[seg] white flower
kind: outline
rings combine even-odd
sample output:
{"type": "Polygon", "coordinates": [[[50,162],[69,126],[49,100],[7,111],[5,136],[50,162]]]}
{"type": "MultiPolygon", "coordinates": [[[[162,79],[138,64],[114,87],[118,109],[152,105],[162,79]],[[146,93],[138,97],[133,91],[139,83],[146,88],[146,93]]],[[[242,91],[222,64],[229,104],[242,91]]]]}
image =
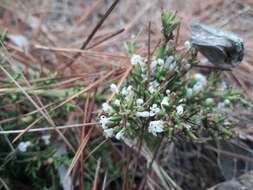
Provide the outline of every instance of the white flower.
{"type": "Polygon", "coordinates": [[[153,104],[151,108],[150,109],[150,116],[152,117],[159,113],[160,112],[160,108],[156,105],[158,104],[153,104]]]}
{"type": "Polygon", "coordinates": [[[105,115],[101,115],[100,118],[100,124],[103,129],[107,129],[107,125],[109,122],[109,117],[108,119],[105,115]]]}
{"type": "Polygon", "coordinates": [[[25,141],[27,142],[20,142],[18,145],[18,150],[22,152],[26,152],[28,147],[31,146],[31,142],[29,141],[25,141]]]}
{"type": "Polygon", "coordinates": [[[50,134],[45,134],[47,135],[43,135],[41,138],[44,142],[46,145],[50,144],[50,140],[51,136],[50,134]]]}
{"type": "Polygon", "coordinates": [[[202,91],[203,91],[205,86],[204,87],[203,83],[197,82],[193,87],[192,89],[194,93],[198,93],[202,91]]]}
{"type": "Polygon", "coordinates": [[[213,98],[207,98],[205,101],[206,104],[209,105],[213,104],[214,102],[213,98]]]}
{"type": "Polygon", "coordinates": [[[194,76],[194,77],[197,82],[202,82],[200,83],[206,84],[207,80],[205,76],[199,73],[196,73],[194,76]]]}
{"type": "Polygon", "coordinates": [[[169,97],[164,97],[161,103],[162,106],[169,106],[169,97]]]}
{"type": "Polygon", "coordinates": [[[192,46],[192,45],[189,41],[185,41],[184,45],[187,50],[190,50],[192,46]]]}
{"type": "Polygon", "coordinates": [[[166,91],[167,96],[170,96],[171,91],[168,89],[166,91]]]}
{"type": "Polygon", "coordinates": [[[229,99],[225,99],[224,101],[224,105],[228,106],[229,104],[230,106],[230,102],[231,103],[229,99]]]}
{"type": "Polygon", "coordinates": [[[190,128],[192,127],[188,124],[183,124],[183,127],[187,129],[188,130],[192,129],[190,128]]]}
{"type": "Polygon", "coordinates": [[[150,112],[146,111],[142,111],[144,112],[136,112],[136,116],[139,117],[149,117],[150,116],[150,112]]]}
{"type": "Polygon", "coordinates": [[[172,56],[170,56],[166,58],[164,66],[167,70],[173,62],[174,61],[174,57],[172,56]]]}
{"type": "Polygon", "coordinates": [[[193,93],[193,92],[192,88],[187,88],[186,91],[186,96],[188,97],[192,97],[193,93]]]}
{"type": "Polygon", "coordinates": [[[184,69],[187,71],[191,68],[191,64],[187,63],[184,65],[184,69]]]}
{"type": "Polygon", "coordinates": [[[104,135],[106,138],[110,138],[113,137],[114,129],[112,128],[108,128],[110,129],[104,129],[104,132],[103,130],[104,135]]]}
{"type": "Polygon", "coordinates": [[[110,88],[113,93],[118,93],[119,91],[119,90],[116,84],[112,84],[111,83],[110,88]]]}
{"type": "Polygon", "coordinates": [[[140,98],[136,100],[136,103],[139,108],[144,102],[144,100],[140,98]]]}
{"type": "Polygon", "coordinates": [[[136,64],[142,65],[143,63],[143,59],[140,55],[134,54],[131,58],[131,64],[134,65],[138,65],[136,64]]]}
{"type": "Polygon", "coordinates": [[[156,89],[159,85],[160,84],[156,81],[153,81],[149,83],[149,85],[148,89],[151,94],[153,94],[156,90],[156,89]]]}
{"type": "Polygon", "coordinates": [[[150,68],[152,72],[154,72],[158,64],[157,60],[153,60],[150,65],[150,68]]]}
{"type": "Polygon", "coordinates": [[[111,113],[113,110],[111,106],[107,103],[103,103],[102,106],[102,110],[106,113],[111,113]]]}
{"type": "Polygon", "coordinates": [[[115,99],[114,101],[114,105],[118,107],[120,106],[120,100],[119,99],[115,99]]]}
{"type": "Polygon", "coordinates": [[[173,56],[168,56],[170,57],[166,58],[164,65],[164,67],[170,71],[174,70],[176,67],[176,62],[173,56]]]}
{"type": "Polygon", "coordinates": [[[117,140],[121,140],[123,137],[125,133],[125,129],[124,128],[120,130],[115,136],[115,137],[117,140]]]}
{"type": "Polygon", "coordinates": [[[121,93],[123,93],[121,94],[125,96],[127,101],[131,98],[133,97],[134,93],[132,89],[132,87],[130,84],[127,88],[125,87],[123,88],[121,93]]]}
{"type": "Polygon", "coordinates": [[[181,104],[176,107],[176,111],[179,116],[183,115],[184,109],[183,105],[181,104]]]}
{"type": "Polygon", "coordinates": [[[174,60],[173,64],[172,62],[168,68],[169,71],[173,71],[176,67],[176,62],[174,60]]]}
{"type": "Polygon", "coordinates": [[[157,64],[161,66],[165,65],[164,64],[164,60],[159,58],[158,60],[157,58],[157,64]]]}
{"type": "Polygon", "coordinates": [[[206,87],[207,81],[207,80],[205,76],[199,73],[198,73],[194,75],[194,77],[196,81],[195,85],[193,87],[193,89],[192,87],[194,93],[197,93],[204,90],[205,85],[206,87]]]}
{"type": "Polygon", "coordinates": [[[149,123],[148,132],[152,133],[154,136],[157,136],[157,133],[160,133],[164,131],[164,122],[162,120],[158,120],[156,121],[152,121],[149,123]]]}

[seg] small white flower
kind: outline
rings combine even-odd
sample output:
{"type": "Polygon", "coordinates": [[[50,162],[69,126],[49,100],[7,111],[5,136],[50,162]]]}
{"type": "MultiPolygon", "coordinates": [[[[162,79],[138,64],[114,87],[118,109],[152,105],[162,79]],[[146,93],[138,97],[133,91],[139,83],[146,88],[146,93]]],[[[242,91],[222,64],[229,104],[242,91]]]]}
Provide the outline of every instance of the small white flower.
{"type": "Polygon", "coordinates": [[[167,96],[170,96],[171,91],[168,89],[166,91],[167,96]]]}
{"type": "Polygon", "coordinates": [[[161,120],[155,120],[157,121],[152,121],[149,123],[148,132],[152,133],[154,136],[157,136],[157,133],[160,133],[164,131],[164,122],[161,120]]]}
{"type": "Polygon", "coordinates": [[[183,124],[184,128],[187,128],[185,129],[190,130],[191,128],[191,126],[187,124],[183,124]]]}
{"type": "Polygon", "coordinates": [[[46,145],[50,144],[50,140],[51,136],[50,134],[45,134],[47,135],[43,135],[41,138],[43,141],[45,145],[46,145]]]}
{"type": "Polygon", "coordinates": [[[118,107],[120,106],[120,100],[119,99],[115,99],[114,101],[114,105],[118,107]]]}
{"type": "Polygon", "coordinates": [[[123,87],[121,91],[121,94],[125,96],[128,94],[127,89],[126,87],[123,87]]]}
{"type": "Polygon", "coordinates": [[[183,98],[179,100],[178,103],[182,103],[186,100],[183,98]]]}
{"type": "Polygon", "coordinates": [[[225,99],[224,101],[224,105],[228,106],[229,104],[230,106],[230,102],[231,103],[229,99],[225,99]]]}
{"type": "Polygon", "coordinates": [[[133,97],[134,93],[133,89],[132,91],[132,87],[130,84],[127,88],[125,87],[123,88],[121,93],[123,94],[121,95],[124,95],[127,101],[133,97]]]}
{"type": "Polygon", "coordinates": [[[179,116],[183,115],[184,109],[183,105],[181,104],[176,107],[176,111],[179,116]]]}
{"type": "Polygon", "coordinates": [[[140,98],[136,100],[136,103],[139,108],[144,102],[144,100],[140,98]]]}
{"type": "Polygon", "coordinates": [[[102,106],[102,110],[106,113],[111,113],[113,110],[111,106],[107,103],[103,103],[102,106]]]}
{"type": "Polygon", "coordinates": [[[118,93],[119,91],[119,90],[116,84],[112,84],[111,83],[110,88],[113,93],[118,93]]]}
{"type": "Polygon", "coordinates": [[[121,140],[123,137],[125,133],[125,129],[124,128],[120,130],[115,136],[115,137],[117,140],[121,140]]]}
{"type": "Polygon", "coordinates": [[[150,116],[150,113],[147,111],[142,111],[144,112],[136,112],[136,116],[139,117],[145,117],[143,118],[148,117],[150,116]]]}
{"type": "Polygon", "coordinates": [[[192,45],[189,41],[185,41],[184,45],[187,50],[190,50],[192,46],[192,45]]]}
{"type": "Polygon", "coordinates": [[[174,62],[171,64],[170,65],[168,68],[169,71],[171,71],[175,70],[176,66],[176,62],[174,62]]]}
{"type": "Polygon", "coordinates": [[[161,66],[165,65],[164,64],[164,60],[159,58],[158,60],[157,58],[157,64],[161,66]]]}
{"type": "Polygon", "coordinates": [[[184,65],[184,69],[187,71],[191,68],[191,64],[187,63],[184,65]]]}
{"type": "Polygon", "coordinates": [[[153,104],[151,108],[150,109],[150,116],[152,117],[156,115],[160,112],[160,108],[156,105],[158,104],[153,104]]]}
{"type": "Polygon", "coordinates": [[[152,72],[154,72],[158,64],[157,60],[153,60],[150,65],[150,68],[152,72]]]}
{"type": "Polygon", "coordinates": [[[153,94],[156,90],[156,89],[159,85],[160,84],[156,81],[153,81],[149,83],[149,85],[148,89],[151,94],[153,94]]]}
{"type": "Polygon", "coordinates": [[[205,101],[206,104],[209,105],[213,104],[214,102],[213,98],[207,98],[205,101]]]}
{"type": "Polygon", "coordinates": [[[164,65],[164,66],[167,70],[173,62],[174,61],[174,57],[172,56],[170,56],[166,58],[164,65]]]}
{"type": "Polygon", "coordinates": [[[109,122],[109,117],[108,119],[105,115],[101,115],[100,118],[100,124],[103,129],[107,129],[107,125],[109,122]]]}
{"type": "Polygon", "coordinates": [[[199,73],[196,73],[194,76],[194,77],[196,81],[201,83],[206,84],[207,80],[205,76],[199,73]]]}
{"type": "Polygon", "coordinates": [[[169,106],[169,97],[164,97],[161,103],[162,106],[169,106]]]}
{"type": "Polygon", "coordinates": [[[132,65],[136,65],[139,64],[139,65],[143,64],[143,59],[140,55],[134,54],[131,58],[131,63],[132,65]]]}
{"type": "Polygon", "coordinates": [[[108,128],[110,129],[104,129],[104,132],[103,130],[104,135],[106,138],[110,138],[113,137],[114,129],[112,128],[108,128]]]}
{"type": "Polygon", "coordinates": [[[203,91],[207,83],[207,80],[205,76],[199,73],[198,73],[194,75],[194,80],[195,78],[196,82],[193,87],[193,89],[192,87],[194,93],[200,93],[198,92],[203,91]]]}
{"type": "Polygon", "coordinates": [[[193,93],[193,92],[192,88],[187,88],[186,91],[186,96],[188,97],[192,97],[193,93]]]}
{"type": "Polygon", "coordinates": [[[198,93],[202,91],[203,91],[205,86],[204,87],[203,83],[199,82],[197,82],[193,87],[192,89],[194,93],[198,93]]]}
{"type": "Polygon", "coordinates": [[[20,142],[18,145],[18,150],[22,152],[26,152],[28,147],[32,145],[30,141],[26,141],[24,142],[20,142]]]}

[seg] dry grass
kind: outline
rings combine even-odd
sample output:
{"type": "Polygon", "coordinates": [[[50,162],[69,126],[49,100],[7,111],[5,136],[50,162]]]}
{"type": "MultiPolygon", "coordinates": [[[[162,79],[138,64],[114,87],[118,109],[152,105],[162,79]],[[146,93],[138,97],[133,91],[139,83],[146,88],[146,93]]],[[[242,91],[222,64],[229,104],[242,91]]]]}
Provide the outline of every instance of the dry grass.
{"type": "MultiPolygon", "coordinates": [[[[161,0],[118,1],[109,9],[113,1],[95,1],[47,0],[41,1],[37,0],[7,1],[2,0],[0,4],[0,30],[9,34],[14,34],[24,36],[28,43],[21,47],[11,41],[6,43],[1,54],[9,66],[11,70],[24,75],[24,80],[18,81],[1,65],[0,88],[19,90],[26,96],[22,101],[29,101],[33,106],[33,110],[16,117],[0,120],[1,125],[14,120],[19,121],[22,117],[40,113],[40,116],[23,130],[16,129],[19,134],[12,140],[15,142],[29,131],[33,131],[36,126],[45,118],[48,126],[44,130],[55,128],[59,125],[51,118],[51,114],[68,103],[77,104],[75,110],[71,112],[68,118],[60,119],[63,130],[56,129],[58,134],[75,154],[67,174],[70,175],[72,171],[77,173],[80,179],[84,179],[83,172],[88,172],[80,161],[90,156],[90,151],[86,149],[86,144],[97,139],[101,134],[94,123],[100,109],[95,102],[95,96],[113,81],[117,81],[118,86],[122,85],[131,70],[131,66],[123,52],[123,42],[130,40],[138,42],[138,51],[142,54],[150,54],[150,49],[154,48],[159,41],[159,35],[161,30],[160,21],[161,10],[171,8],[178,11],[178,15],[182,20],[179,43],[182,44],[189,36],[188,28],[191,20],[196,19],[202,22],[236,32],[244,38],[246,49],[245,59],[239,67],[230,72],[224,72],[224,77],[229,83],[242,89],[248,99],[252,100],[253,73],[253,50],[252,41],[253,17],[252,13],[253,1],[225,0],[206,1],[196,0],[186,3],[182,0],[173,1],[169,3],[161,0]],[[80,90],[62,98],[61,101],[42,102],[43,95],[37,89],[33,89],[34,85],[40,81],[47,80],[49,73],[58,72],[57,79],[44,90],[54,92],[67,91],[75,86],[77,81],[82,86],[80,90]],[[80,144],[75,144],[64,136],[69,136],[67,128],[78,123],[86,128],[75,129],[74,141],[80,144]],[[9,77],[15,84],[7,85],[3,82],[9,77]],[[148,32],[148,22],[152,22],[150,32],[148,32]],[[80,166],[80,170],[74,170],[75,166],[80,166]],[[75,100],[83,96],[81,101],[75,100]],[[40,75],[39,80],[35,77],[40,75]],[[150,44],[148,39],[150,36],[150,44]]],[[[163,185],[171,177],[165,176],[163,168],[155,162],[153,169],[163,185]]],[[[99,172],[101,161],[97,161],[97,167],[93,185],[93,189],[98,189],[99,172]]],[[[146,175],[156,176],[150,172],[152,163],[146,171],[145,179],[151,188],[155,184],[146,175]]],[[[14,111],[19,105],[19,102],[13,107],[8,104],[0,108],[3,111],[14,111]]],[[[124,177],[123,189],[132,189],[124,177]]],[[[118,157],[115,148],[111,146],[112,155],[118,157]]],[[[127,176],[129,163],[127,163],[124,171],[127,176]]],[[[176,189],[180,189],[174,182],[170,181],[176,189]]],[[[107,95],[107,101],[111,99],[113,95],[107,95]]],[[[80,182],[80,189],[84,189],[84,184],[80,182]]],[[[129,149],[123,149],[130,154],[129,149]]],[[[4,90],[3,94],[8,93],[4,90]]]]}

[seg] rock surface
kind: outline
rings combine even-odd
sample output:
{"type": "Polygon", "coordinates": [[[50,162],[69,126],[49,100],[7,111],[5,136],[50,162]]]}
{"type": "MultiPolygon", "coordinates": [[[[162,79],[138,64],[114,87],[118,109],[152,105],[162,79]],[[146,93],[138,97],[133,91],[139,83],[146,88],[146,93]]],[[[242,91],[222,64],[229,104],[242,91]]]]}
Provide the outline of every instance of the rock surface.
{"type": "Polygon", "coordinates": [[[253,171],[250,172],[245,174],[235,179],[221,183],[212,187],[206,190],[253,190],[253,171]]]}

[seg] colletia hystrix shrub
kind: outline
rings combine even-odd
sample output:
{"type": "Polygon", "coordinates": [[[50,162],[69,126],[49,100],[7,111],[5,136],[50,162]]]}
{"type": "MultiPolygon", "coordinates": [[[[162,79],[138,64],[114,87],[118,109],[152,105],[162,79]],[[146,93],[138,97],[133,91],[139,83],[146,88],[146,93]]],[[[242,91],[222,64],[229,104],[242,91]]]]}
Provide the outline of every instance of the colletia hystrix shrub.
{"type": "Polygon", "coordinates": [[[199,140],[203,137],[226,137],[231,134],[230,128],[231,126],[227,121],[224,113],[218,112],[217,104],[223,101],[234,100],[239,97],[232,91],[219,91],[217,87],[217,76],[215,72],[208,77],[198,73],[188,76],[188,72],[192,69],[193,65],[198,64],[195,50],[191,47],[189,42],[186,42],[184,50],[178,50],[174,37],[173,32],[178,29],[180,24],[176,19],[175,15],[169,12],[162,13],[163,35],[163,39],[160,45],[150,58],[145,58],[140,55],[133,53],[133,44],[126,45],[132,67],[132,71],[123,85],[119,87],[115,84],[111,84],[110,89],[114,96],[112,100],[108,103],[103,103],[102,106],[103,113],[100,117],[100,125],[106,138],[110,138],[114,137],[119,140],[128,136],[134,138],[143,135],[154,137],[164,135],[173,140],[179,138],[191,140],[199,140]]]}

